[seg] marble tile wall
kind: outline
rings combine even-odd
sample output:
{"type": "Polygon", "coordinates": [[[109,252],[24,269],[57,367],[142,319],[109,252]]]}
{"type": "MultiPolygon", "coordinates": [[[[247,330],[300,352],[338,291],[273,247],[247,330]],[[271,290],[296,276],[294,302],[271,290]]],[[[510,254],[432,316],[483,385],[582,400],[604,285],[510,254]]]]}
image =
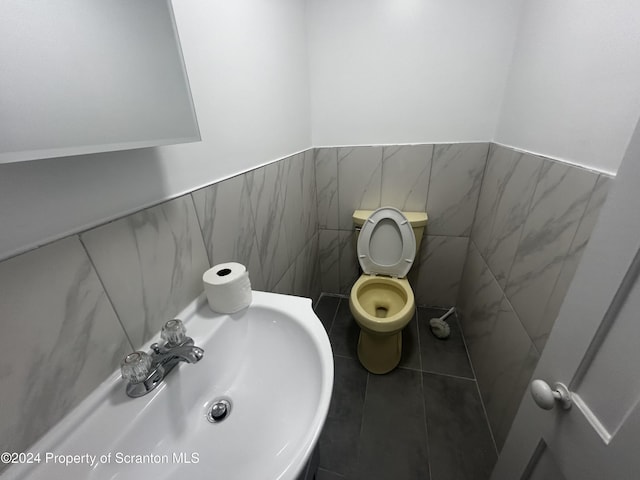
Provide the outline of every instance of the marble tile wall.
{"type": "Polygon", "coordinates": [[[309,150],[226,180],[4,261],[0,263],[0,325],[5,332],[0,337],[0,403],[3,407],[0,423],[0,451],[24,451],[120,366],[120,360],[128,352],[138,348],[160,330],[163,323],[176,315],[202,291],[201,278],[205,270],[216,263],[234,261],[247,265],[254,289],[319,298],[320,291],[318,255],[319,243],[314,155],[309,150]]]}
{"type": "MultiPolygon", "coordinates": [[[[24,452],[29,446],[74,407],[118,367],[122,357],[133,348],[127,339],[116,314],[78,237],[75,235],[0,263],[0,322],[3,332],[0,336],[0,403],[2,407],[0,418],[0,451],[24,452]]],[[[7,465],[0,463],[0,471],[7,465]]]]}
{"type": "Polygon", "coordinates": [[[488,151],[488,143],[463,143],[459,144],[320,148],[315,150],[315,158],[318,211],[320,280],[323,292],[347,294],[360,273],[355,251],[355,237],[351,216],[355,209],[375,209],[381,206],[392,206],[405,211],[428,211],[429,219],[422,245],[410,274],[410,278],[418,304],[433,306],[450,306],[455,303],[475,213],[488,151]]]}
{"type": "Polygon", "coordinates": [[[201,293],[201,276],[209,267],[202,235],[199,228],[193,203],[189,194],[85,232],[80,237],[117,314],[131,342],[136,348],[148,340],[161,329],[164,322],[176,315],[201,293]]]}
{"type": "Polygon", "coordinates": [[[545,158],[520,152],[498,145],[491,145],[466,258],[458,300],[462,326],[482,396],[498,447],[503,445],[512,421],[546,341],[606,195],[611,179],[605,175],[545,158]]]}
{"type": "Polygon", "coordinates": [[[320,292],[346,294],[359,275],[351,216],[353,210],[389,205],[408,211],[428,211],[429,222],[410,278],[418,304],[436,306],[459,305],[466,339],[497,443],[501,446],[555,318],[606,195],[609,177],[487,143],[462,144],[319,148],[300,153],[10,259],[0,262],[0,317],[6,333],[0,337],[0,402],[8,413],[0,418],[0,446],[9,451],[24,450],[117,368],[123,354],[140,346],[201,292],[201,273],[218,262],[236,261],[247,265],[254,289],[318,298],[320,292]]]}

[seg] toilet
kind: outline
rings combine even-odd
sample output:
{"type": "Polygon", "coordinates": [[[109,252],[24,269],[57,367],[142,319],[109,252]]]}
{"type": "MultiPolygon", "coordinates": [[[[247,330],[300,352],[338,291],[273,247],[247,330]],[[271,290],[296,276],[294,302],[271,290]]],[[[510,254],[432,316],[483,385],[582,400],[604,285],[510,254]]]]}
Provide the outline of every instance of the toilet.
{"type": "Polygon", "coordinates": [[[402,331],[412,318],[415,310],[415,301],[412,289],[406,277],[412,265],[419,247],[427,221],[427,212],[404,212],[392,207],[383,207],[374,211],[366,210],[356,210],[353,215],[354,225],[360,230],[357,236],[357,255],[363,273],[352,287],[349,300],[350,310],[360,329],[357,351],[360,362],[370,373],[381,374],[388,373],[396,367],[400,360],[402,348],[402,331]]]}

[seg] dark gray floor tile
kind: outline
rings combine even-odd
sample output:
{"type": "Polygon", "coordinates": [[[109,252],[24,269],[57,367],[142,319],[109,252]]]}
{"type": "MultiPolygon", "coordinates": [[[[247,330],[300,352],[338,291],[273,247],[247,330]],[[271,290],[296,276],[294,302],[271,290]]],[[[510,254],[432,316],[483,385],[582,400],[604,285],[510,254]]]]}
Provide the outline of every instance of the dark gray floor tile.
{"type": "Polygon", "coordinates": [[[427,373],[423,373],[423,384],[432,480],[488,480],[496,460],[496,454],[475,381],[427,373]]]}
{"type": "Polygon", "coordinates": [[[397,369],[385,375],[369,375],[363,418],[357,474],[354,478],[372,480],[402,480],[429,479],[429,473],[424,408],[421,384],[421,372],[404,369],[397,369]]]}
{"type": "Polygon", "coordinates": [[[345,480],[346,478],[345,476],[329,471],[322,469],[318,469],[317,474],[316,472],[315,480],[345,480]]]}
{"type": "Polygon", "coordinates": [[[402,354],[399,365],[400,366],[413,369],[420,370],[420,351],[418,338],[417,311],[413,318],[402,333],[402,354]]]}
{"type": "Polygon", "coordinates": [[[357,360],[334,356],[335,373],[334,378],[334,387],[331,404],[324,428],[319,441],[319,466],[329,471],[349,476],[355,469],[358,451],[358,440],[360,432],[367,379],[367,373],[357,360]]]}
{"type": "Polygon", "coordinates": [[[346,356],[352,358],[357,359],[357,346],[359,334],[359,328],[352,316],[350,311],[348,298],[341,298],[339,306],[329,335],[333,351],[337,355],[346,356]]]}
{"type": "MultiPolygon", "coordinates": [[[[331,403],[329,411],[329,416],[337,417],[350,420],[355,416],[361,416],[364,401],[367,378],[367,372],[360,364],[357,360],[339,357],[334,357],[334,386],[331,403]]],[[[357,418],[358,424],[361,418],[357,418]]]]}
{"type": "Polygon", "coordinates": [[[446,310],[418,307],[418,326],[422,364],[422,371],[446,374],[468,378],[475,378],[468,358],[461,330],[454,314],[446,318],[450,328],[450,336],[446,339],[440,339],[434,336],[428,323],[431,318],[441,316],[446,310]]]}
{"type": "Polygon", "coordinates": [[[338,297],[323,295],[320,299],[316,305],[314,309],[316,314],[321,321],[328,334],[330,330],[340,301],[340,298],[338,297]]]}
{"type": "Polygon", "coordinates": [[[445,310],[420,307],[416,315],[403,332],[403,354],[399,365],[403,367],[385,375],[369,375],[357,359],[358,326],[350,313],[348,298],[324,296],[316,306],[316,312],[328,330],[334,352],[335,370],[334,390],[331,407],[319,442],[320,464],[317,480],[362,479],[429,479],[429,466],[433,480],[483,480],[489,477],[496,455],[457,319],[449,316],[451,336],[443,342],[432,335],[428,323],[430,318],[441,315],[445,310]]]}

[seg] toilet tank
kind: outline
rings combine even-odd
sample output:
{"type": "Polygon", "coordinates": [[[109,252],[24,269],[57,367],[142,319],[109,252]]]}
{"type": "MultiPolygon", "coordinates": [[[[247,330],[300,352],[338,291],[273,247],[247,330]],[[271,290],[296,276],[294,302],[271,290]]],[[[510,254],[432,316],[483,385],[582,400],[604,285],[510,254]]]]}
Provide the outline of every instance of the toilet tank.
{"type": "MultiPolygon", "coordinates": [[[[402,212],[412,226],[416,240],[416,257],[420,249],[421,242],[427,222],[428,217],[426,212],[406,212],[402,212]]],[[[355,210],[352,217],[357,233],[364,224],[364,223],[375,210],[355,210]]]]}

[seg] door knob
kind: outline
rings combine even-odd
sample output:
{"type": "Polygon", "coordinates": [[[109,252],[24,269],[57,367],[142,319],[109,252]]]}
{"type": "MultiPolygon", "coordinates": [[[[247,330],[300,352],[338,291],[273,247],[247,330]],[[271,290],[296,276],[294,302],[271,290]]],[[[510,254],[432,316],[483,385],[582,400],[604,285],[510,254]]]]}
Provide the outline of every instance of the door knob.
{"type": "Polygon", "coordinates": [[[533,398],[536,404],[543,409],[548,410],[553,409],[556,401],[566,410],[570,408],[572,403],[570,391],[568,389],[564,384],[557,382],[553,385],[553,391],[548,383],[540,379],[536,379],[531,382],[530,389],[533,398]]]}

